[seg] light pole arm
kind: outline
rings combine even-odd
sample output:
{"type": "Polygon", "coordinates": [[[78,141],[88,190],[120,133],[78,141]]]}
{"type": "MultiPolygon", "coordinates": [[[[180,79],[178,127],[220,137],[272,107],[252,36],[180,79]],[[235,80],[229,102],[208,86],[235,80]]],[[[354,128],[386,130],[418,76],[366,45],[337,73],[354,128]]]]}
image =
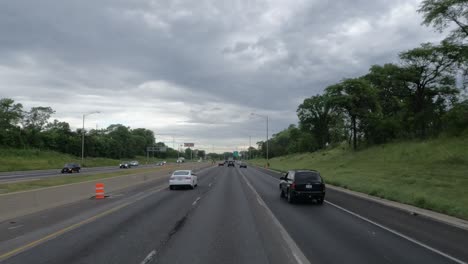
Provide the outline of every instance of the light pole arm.
{"type": "Polygon", "coordinates": [[[92,112],[85,114],[82,115],[82,147],[81,164],[83,167],[84,157],[84,146],[85,132],[84,128],[85,122],[85,118],[88,114],[89,115],[97,113],[101,113],[99,111],[96,111],[92,112]]]}
{"type": "Polygon", "coordinates": [[[267,115],[262,115],[254,113],[251,113],[251,115],[255,115],[266,119],[266,153],[267,167],[269,167],[269,116],[267,115]]]}
{"type": "Polygon", "coordinates": [[[82,162],[81,166],[83,166],[84,158],[84,138],[85,134],[84,130],[85,116],[87,115],[83,114],[82,119],[82,147],[81,164],[82,162]]]}
{"type": "Polygon", "coordinates": [[[266,136],[267,140],[266,145],[267,149],[266,153],[267,161],[267,169],[269,166],[269,118],[270,117],[266,116],[266,131],[267,135],[266,136]]]}

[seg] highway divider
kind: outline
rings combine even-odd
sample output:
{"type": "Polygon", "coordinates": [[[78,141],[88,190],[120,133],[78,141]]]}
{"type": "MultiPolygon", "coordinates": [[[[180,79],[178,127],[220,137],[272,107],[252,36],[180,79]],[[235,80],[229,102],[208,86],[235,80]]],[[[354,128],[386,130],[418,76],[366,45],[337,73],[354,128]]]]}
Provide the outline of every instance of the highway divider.
{"type": "Polygon", "coordinates": [[[59,206],[90,198],[95,195],[96,187],[96,183],[103,183],[106,189],[106,193],[110,193],[133,186],[150,183],[155,180],[160,179],[164,177],[168,177],[170,172],[179,169],[188,169],[197,170],[208,167],[213,165],[206,163],[188,163],[186,164],[172,165],[150,172],[139,173],[89,181],[37,189],[6,194],[0,194],[0,222],[59,206]]]}

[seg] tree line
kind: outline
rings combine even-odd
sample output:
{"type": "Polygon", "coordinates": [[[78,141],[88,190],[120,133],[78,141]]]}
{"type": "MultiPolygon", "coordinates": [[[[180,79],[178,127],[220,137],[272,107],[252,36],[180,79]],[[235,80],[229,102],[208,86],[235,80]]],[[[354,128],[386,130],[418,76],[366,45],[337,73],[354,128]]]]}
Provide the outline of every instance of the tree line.
{"type": "MultiPolygon", "coordinates": [[[[51,122],[49,120],[55,112],[51,107],[46,107],[40,106],[25,110],[22,105],[9,98],[2,98],[0,101],[0,146],[14,148],[31,148],[52,150],[77,156],[81,156],[81,151],[82,133],[85,133],[85,156],[98,157],[104,157],[116,159],[133,158],[138,155],[147,156],[146,149],[149,146],[158,146],[167,148],[167,152],[163,153],[149,153],[151,157],[155,156],[161,158],[182,156],[186,156],[190,158],[191,149],[186,149],[178,153],[178,151],[168,147],[162,142],[155,143],[155,136],[153,131],[143,128],[132,129],[121,124],[113,124],[103,129],[93,129],[89,131],[84,131],[80,128],[73,131],[67,122],[62,122],[56,119],[51,122]]],[[[194,150],[194,157],[203,156],[205,155],[204,151],[194,150]]]]}
{"type": "MultiPolygon", "coordinates": [[[[468,34],[468,0],[424,0],[418,11],[423,14],[423,24],[433,27],[441,32],[448,28],[452,29],[444,40],[437,44],[425,43],[416,48],[401,52],[399,56],[399,63],[391,63],[371,66],[367,74],[359,77],[344,79],[337,83],[324,88],[324,92],[306,99],[297,107],[298,125],[291,125],[286,129],[274,135],[269,142],[270,157],[300,152],[314,151],[324,148],[330,144],[337,144],[347,141],[356,149],[374,144],[380,144],[401,139],[424,139],[445,133],[453,136],[466,135],[468,130],[468,100],[466,96],[466,88],[468,72],[468,48],[466,41],[468,34]]],[[[257,143],[261,152],[265,155],[266,143],[262,141],[257,143]]]]}

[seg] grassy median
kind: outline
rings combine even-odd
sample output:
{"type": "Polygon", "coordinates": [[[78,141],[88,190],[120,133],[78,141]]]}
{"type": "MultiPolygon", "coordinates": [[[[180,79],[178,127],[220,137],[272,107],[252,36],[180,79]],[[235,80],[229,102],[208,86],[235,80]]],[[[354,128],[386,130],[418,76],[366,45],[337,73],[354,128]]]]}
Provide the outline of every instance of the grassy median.
{"type": "MultiPolygon", "coordinates": [[[[2,162],[0,162],[0,172],[11,171],[34,170],[51,169],[60,169],[65,163],[74,162],[81,163],[80,158],[70,155],[52,151],[47,151],[35,149],[0,149],[0,158],[2,162]]],[[[115,166],[119,164],[119,160],[103,158],[86,158],[84,164],[81,165],[84,167],[109,166],[115,166]]]]}
{"type": "Polygon", "coordinates": [[[11,183],[0,184],[0,194],[16,192],[42,188],[62,185],[82,182],[108,178],[126,175],[147,173],[156,171],[160,171],[164,169],[170,170],[176,167],[168,165],[168,166],[152,168],[143,168],[127,169],[116,172],[101,172],[94,174],[86,174],[86,175],[77,173],[75,174],[68,174],[61,176],[39,179],[41,180],[23,181],[11,183]]]}
{"type": "MultiPolygon", "coordinates": [[[[274,158],[270,160],[270,167],[275,170],[284,171],[291,169],[315,169],[320,171],[328,183],[383,198],[404,203],[458,217],[468,219],[468,137],[459,138],[443,138],[421,142],[404,142],[381,145],[355,152],[344,146],[318,152],[292,155],[274,158]]],[[[252,163],[263,166],[266,160],[253,160],[252,163]]]]}
{"type": "MultiPolygon", "coordinates": [[[[20,149],[6,148],[4,149],[0,149],[0,172],[36,170],[53,169],[61,169],[65,163],[75,162],[81,164],[82,167],[118,166],[121,160],[95,157],[87,157],[82,164],[81,158],[72,155],[51,151],[35,149],[20,149]]],[[[136,160],[140,162],[140,164],[146,164],[147,161],[153,164],[161,160],[159,159],[150,157],[148,160],[143,156],[138,156],[131,159],[122,159],[126,161],[136,160]]],[[[175,162],[175,159],[166,160],[175,162]]]]}

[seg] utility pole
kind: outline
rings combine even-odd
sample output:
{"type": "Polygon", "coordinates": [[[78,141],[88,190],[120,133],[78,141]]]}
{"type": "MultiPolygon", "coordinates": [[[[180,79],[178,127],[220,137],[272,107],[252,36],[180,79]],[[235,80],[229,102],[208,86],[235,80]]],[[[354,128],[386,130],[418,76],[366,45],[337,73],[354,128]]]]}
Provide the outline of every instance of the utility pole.
{"type": "Polygon", "coordinates": [[[249,136],[249,147],[248,154],[249,152],[248,157],[249,161],[251,158],[251,136],[249,136]]]}
{"type": "Polygon", "coordinates": [[[260,115],[255,113],[251,113],[251,115],[260,116],[258,117],[266,118],[266,159],[267,163],[266,166],[269,167],[269,119],[268,115],[260,115]]]}
{"type": "Polygon", "coordinates": [[[84,159],[84,148],[85,132],[84,128],[85,124],[85,118],[88,114],[89,115],[97,113],[101,113],[99,111],[95,111],[93,112],[87,113],[82,115],[82,149],[81,162],[82,164],[80,165],[83,165],[84,159]]]}
{"type": "Polygon", "coordinates": [[[266,132],[267,130],[266,134],[267,142],[266,141],[267,150],[266,154],[267,160],[267,168],[269,168],[269,137],[268,139],[269,135],[269,131],[268,133],[269,127],[269,118],[267,114],[266,119],[266,127],[267,125],[266,132]]]}

